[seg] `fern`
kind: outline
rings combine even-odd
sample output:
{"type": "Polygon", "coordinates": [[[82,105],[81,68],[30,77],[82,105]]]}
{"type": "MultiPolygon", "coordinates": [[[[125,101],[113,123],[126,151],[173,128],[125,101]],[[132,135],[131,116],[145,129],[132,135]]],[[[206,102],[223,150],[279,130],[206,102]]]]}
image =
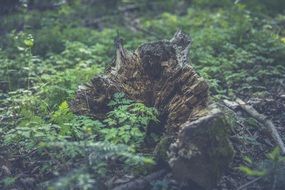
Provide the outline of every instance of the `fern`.
{"type": "Polygon", "coordinates": [[[152,122],[158,122],[157,115],[158,117],[158,112],[153,108],[147,108],[144,104],[140,103],[135,103],[131,100],[125,98],[124,94],[120,93],[116,93],[118,94],[114,94],[114,99],[110,101],[109,106],[115,108],[107,114],[107,118],[103,122],[107,127],[101,130],[103,134],[105,140],[112,142],[116,144],[123,143],[129,145],[134,145],[138,147],[143,143],[148,125],[152,122]]]}

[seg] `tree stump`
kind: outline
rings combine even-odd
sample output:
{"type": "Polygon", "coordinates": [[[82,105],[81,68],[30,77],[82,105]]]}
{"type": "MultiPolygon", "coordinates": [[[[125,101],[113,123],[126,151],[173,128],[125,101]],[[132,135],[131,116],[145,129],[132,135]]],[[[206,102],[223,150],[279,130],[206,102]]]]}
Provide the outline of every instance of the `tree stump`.
{"type": "Polygon", "coordinates": [[[191,39],[185,34],[178,30],[171,40],[167,40],[143,44],[134,52],[129,52],[123,48],[121,39],[115,39],[116,52],[115,66],[107,74],[93,78],[90,83],[84,85],[79,87],[76,97],[71,103],[71,108],[76,114],[85,115],[98,119],[102,119],[109,110],[107,104],[111,99],[113,94],[117,92],[122,92],[126,94],[128,98],[141,102],[149,106],[155,107],[160,112],[160,121],[165,130],[164,134],[155,149],[157,156],[166,160],[169,164],[175,177],[182,182],[189,182],[198,186],[204,189],[210,189],[214,187],[232,159],[234,153],[231,145],[228,140],[228,131],[230,126],[224,114],[220,109],[213,105],[209,105],[208,86],[206,82],[203,78],[199,77],[193,68],[189,63],[189,50],[191,43],[191,39]]]}

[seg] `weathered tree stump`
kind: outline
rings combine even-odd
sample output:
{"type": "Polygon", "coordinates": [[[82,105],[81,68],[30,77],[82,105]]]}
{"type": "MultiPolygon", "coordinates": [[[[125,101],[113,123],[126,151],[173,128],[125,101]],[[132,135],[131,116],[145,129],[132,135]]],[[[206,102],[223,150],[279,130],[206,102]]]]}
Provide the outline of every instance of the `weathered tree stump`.
{"type": "Polygon", "coordinates": [[[109,111],[107,104],[111,99],[113,94],[117,92],[124,92],[131,99],[142,102],[149,106],[153,106],[159,110],[161,123],[164,125],[165,133],[158,144],[155,150],[157,156],[166,160],[172,169],[174,176],[181,181],[194,183],[204,189],[210,189],[216,185],[217,181],[233,158],[233,150],[231,145],[228,140],[227,136],[229,125],[224,114],[216,107],[212,105],[208,105],[208,86],[206,82],[203,78],[199,77],[193,68],[189,63],[189,50],[191,43],[191,39],[179,30],[171,40],[161,41],[143,44],[133,53],[126,51],[123,47],[120,39],[115,39],[116,51],[115,67],[105,75],[93,78],[90,83],[80,87],[75,100],[71,102],[71,108],[76,113],[90,116],[97,119],[104,118],[105,114],[109,111]]]}

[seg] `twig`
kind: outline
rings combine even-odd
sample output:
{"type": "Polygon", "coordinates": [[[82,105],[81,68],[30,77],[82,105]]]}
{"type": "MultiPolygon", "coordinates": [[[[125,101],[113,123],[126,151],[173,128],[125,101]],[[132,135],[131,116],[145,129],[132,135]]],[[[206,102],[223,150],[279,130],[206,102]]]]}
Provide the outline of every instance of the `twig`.
{"type": "Polygon", "coordinates": [[[159,171],[152,173],[144,177],[139,178],[131,181],[125,184],[117,186],[111,190],[137,190],[144,189],[150,182],[163,176],[168,172],[165,170],[159,170],[159,171]]]}
{"type": "Polygon", "coordinates": [[[264,176],[260,176],[254,179],[239,187],[237,190],[241,190],[250,185],[256,182],[262,178],[264,176]]]}
{"type": "Polygon", "coordinates": [[[160,40],[161,40],[161,35],[157,34],[159,33],[153,32],[151,31],[143,28],[139,26],[139,24],[138,20],[137,20],[133,18],[129,18],[126,14],[123,18],[123,21],[126,27],[130,29],[132,31],[137,32],[141,32],[147,35],[152,36],[157,39],[160,40]]]}
{"type": "Polygon", "coordinates": [[[119,11],[124,12],[133,11],[138,9],[142,6],[140,6],[136,4],[129,4],[131,5],[119,6],[118,9],[119,11]]]}
{"type": "MultiPolygon", "coordinates": [[[[276,189],[277,179],[276,174],[274,174],[274,177],[271,190],[275,190],[276,189]]],[[[276,170],[275,169],[275,171],[276,171],[276,170]]]]}
{"type": "Polygon", "coordinates": [[[240,99],[237,99],[236,101],[240,106],[243,110],[244,110],[254,118],[258,121],[262,123],[269,129],[274,140],[276,144],[280,147],[282,155],[285,155],[285,148],[284,143],[281,138],[275,126],[272,121],[267,118],[266,116],[259,113],[251,106],[246,104],[245,102],[240,99]]]}

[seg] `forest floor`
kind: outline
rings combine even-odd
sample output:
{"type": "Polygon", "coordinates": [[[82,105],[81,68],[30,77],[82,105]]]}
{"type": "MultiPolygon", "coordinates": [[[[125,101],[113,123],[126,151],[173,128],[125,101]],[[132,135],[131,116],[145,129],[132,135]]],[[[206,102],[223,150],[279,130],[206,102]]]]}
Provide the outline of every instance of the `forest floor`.
{"type": "MultiPolygon", "coordinates": [[[[200,76],[206,79],[210,87],[211,100],[220,104],[225,100],[235,101],[238,97],[272,121],[285,143],[285,14],[275,7],[269,8],[265,4],[257,2],[253,5],[241,2],[233,3],[229,1],[194,2],[183,1],[179,3],[170,0],[164,3],[144,1],[139,3],[119,1],[111,6],[107,3],[83,4],[79,1],[72,4],[63,4],[55,9],[41,10],[36,8],[29,10],[22,8],[14,12],[0,16],[0,112],[0,189],[104,189],[106,185],[105,180],[114,174],[114,169],[126,179],[149,174],[158,168],[147,148],[141,148],[145,141],[146,134],[139,131],[121,146],[122,138],[116,138],[116,132],[112,126],[125,126],[129,120],[135,120],[136,125],[146,128],[148,124],[155,121],[156,113],[155,109],[134,103],[121,97],[115,97],[108,118],[95,120],[74,115],[69,109],[68,103],[73,99],[78,86],[89,81],[95,76],[107,72],[112,65],[114,56],[114,39],[119,34],[124,40],[124,46],[128,49],[135,49],[142,43],[170,38],[178,28],[191,35],[193,42],[190,52],[191,63],[200,76]],[[116,113],[128,112],[132,106],[138,106],[147,116],[139,120],[136,115],[123,116],[116,113]],[[120,118],[125,121],[119,123],[111,123],[120,118]],[[127,106],[122,111],[118,104],[127,106]],[[110,139],[107,143],[101,139],[110,139]]],[[[281,190],[285,184],[285,158],[276,147],[271,135],[262,123],[253,118],[241,109],[232,110],[236,121],[229,138],[235,149],[235,156],[233,162],[218,184],[216,190],[229,189],[270,189],[281,190]]],[[[171,178],[171,172],[152,183],[149,188],[155,190],[188,189],[171,178]]],[[[149,142],[156,142],[158,137],[151,137],[149,142]]],[[[125,131],[121,137],[128,138],[129,133],[125,131]]],[[[124,178],[118,180],[123,183],[124,178]]]]}

